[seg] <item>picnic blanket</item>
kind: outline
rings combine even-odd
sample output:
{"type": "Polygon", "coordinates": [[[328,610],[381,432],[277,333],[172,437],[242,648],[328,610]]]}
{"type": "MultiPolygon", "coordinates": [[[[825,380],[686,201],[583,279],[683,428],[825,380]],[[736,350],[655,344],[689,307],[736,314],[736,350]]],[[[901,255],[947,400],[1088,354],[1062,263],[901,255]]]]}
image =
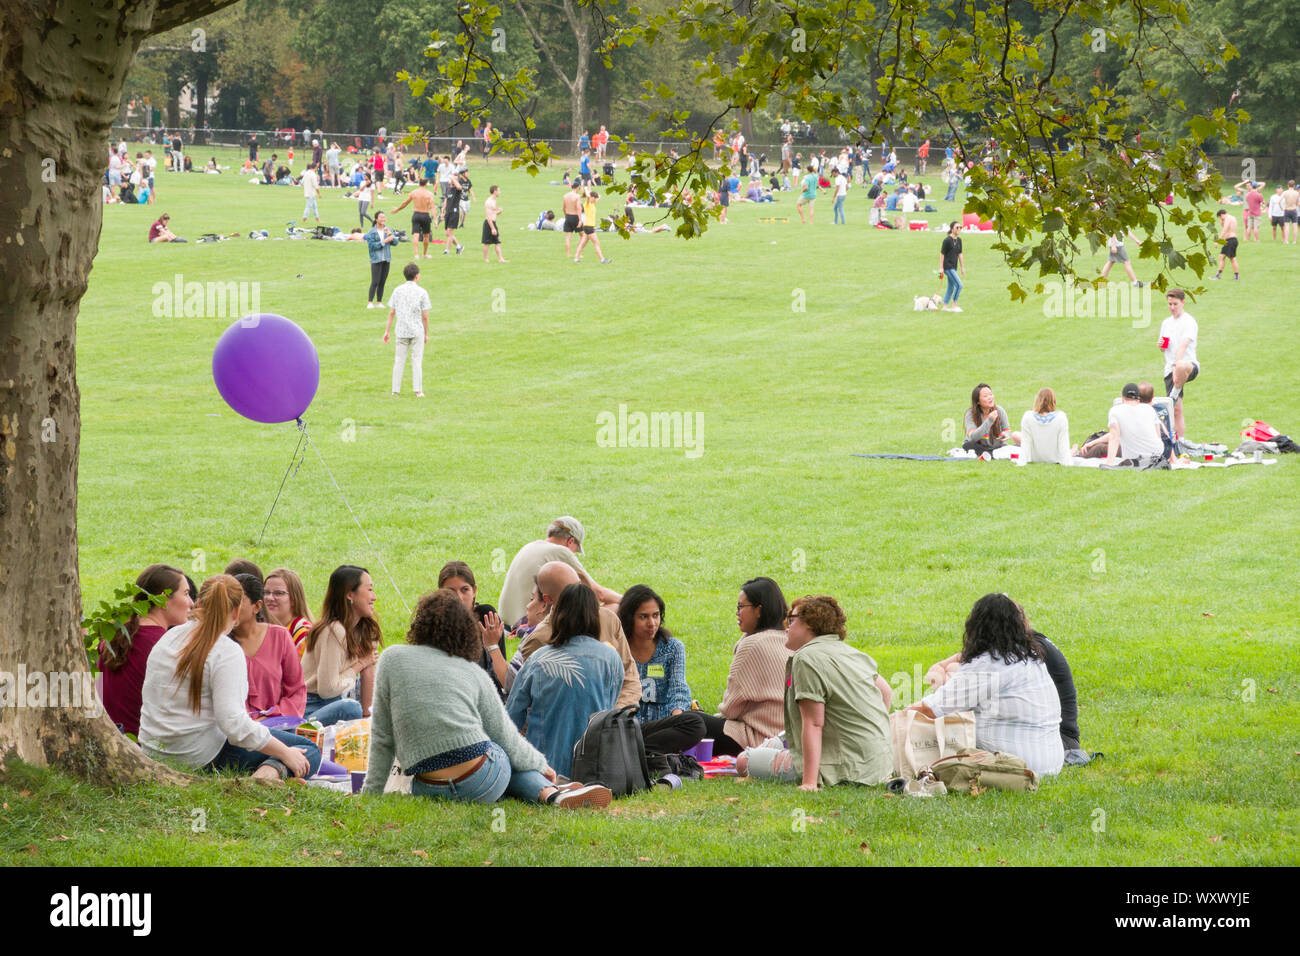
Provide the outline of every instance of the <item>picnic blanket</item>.
{"type": "Polygon", "coordinates": [[[925,461],[960,461],[976,459],[949,457],[949,456],[896,453],[853,453],[857,457],[880,459],[895,459],[925,461]]]}

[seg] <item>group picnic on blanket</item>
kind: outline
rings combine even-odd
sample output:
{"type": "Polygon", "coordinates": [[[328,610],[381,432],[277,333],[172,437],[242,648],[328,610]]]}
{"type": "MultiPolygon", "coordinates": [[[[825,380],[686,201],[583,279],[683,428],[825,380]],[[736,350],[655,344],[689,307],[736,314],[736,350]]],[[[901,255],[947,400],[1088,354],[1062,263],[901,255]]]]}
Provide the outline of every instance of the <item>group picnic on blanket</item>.
{"type": "Polygon", "coordinates": [[[432,799],[492,803],[505,796],[570,809],[607,807],[613,798],[649,788],[678,789],[693,779],[749,777],[797,783],[803,791],[850,783],[924,797],[975,786],[1036,790],[1040,779],[1095,758],[1081,747],[1076,694],[1067,658],[1053,642],[1032,628],[1023,608],[1003,593],[981,596],[968,614],[961,648],[929,669],[927,695],[890,713],[895,693],[870,655],[848,644],[847,615],[833,596],[810,594],[788,601],[776,580],[758,576],[741,584],[735,608],[738,631],[722,700],[702,710],[688,684],[685,645],[666,628],[666,603],[650,586],[637,584],[621,594],[596,582],[580,562],[586,531],[576,517],[562,516],[514,555],[496,607],[478,601],[474,571],[461,560],[446,563],[434,589],[419,599],[403,642],[384,647],[372,577],[362,566],[342,565],[330,575],[319,615],[311,616],[302,579],[287,567],[263,572],[243,558],[198,585],[176,566],[153,564],[136,578],[137,598],[150,607],[99,648],[102,699],[109,717],[150,756],[188,770],[233,771],[272,785],[290,779],[352,793],[402,792],[432,799]],[[507,636],[519,643],[507,659],[507,636]]]}
{"type": "Polygon", "coordinates": [[[1192,469],[1247,464],[1275,465],[1277,453],[1300,452],[1300,446],[1263,420],[1256,420],[1241,432],[1241,441],[1232,449],[1220,442],[1195,442],[1188,439],[1183,399],[1187,385],[1198,378],[1201,368],[1197,355],[1198,323],[1184,308],[1186,293],[1174,287],[1165,296],[1171,314],[1160,327],[1157,343],[1163,362],[1162,372],[1166,396],[1158,399],[1150,381],[1124,383],[1108,412],[1106,429],[1091,433],[1083,443],[1070,444],[1068,415],[1057,406],[1057,395],[1051,387],[1040,388],[1030,409],[1021,416],[1019,430],[1013,432],[1007,410],[996,402],[992,386],[982,382],[973,388],[963,419],[965,440],[942,455],[882,453],[858,454],[866,458],[921,460],[1011,460],[1016,464],[1043,463],[1104,468],[1132,468],[1142,470],[1192,469]]]}

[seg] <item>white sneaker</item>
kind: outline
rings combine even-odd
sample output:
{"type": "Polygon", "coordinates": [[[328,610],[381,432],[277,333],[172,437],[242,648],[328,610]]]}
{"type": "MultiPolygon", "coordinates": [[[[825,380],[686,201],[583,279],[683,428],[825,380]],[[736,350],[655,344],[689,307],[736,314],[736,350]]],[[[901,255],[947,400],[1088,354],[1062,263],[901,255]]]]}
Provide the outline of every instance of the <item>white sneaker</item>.
{"type": "Polygon", "coordinates": [[[950,311],[961,313],[964,310],[958,306],[952,305],[950,311]]]}

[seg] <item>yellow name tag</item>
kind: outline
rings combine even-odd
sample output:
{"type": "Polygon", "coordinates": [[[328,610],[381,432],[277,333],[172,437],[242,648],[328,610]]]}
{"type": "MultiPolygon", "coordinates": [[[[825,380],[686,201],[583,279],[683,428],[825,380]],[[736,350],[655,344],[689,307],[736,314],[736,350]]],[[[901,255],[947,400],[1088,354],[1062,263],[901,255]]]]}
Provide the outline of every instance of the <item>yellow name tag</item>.
{"type": "Polygon", "coordinates": [[[664,678],[665,674],[663,665],[647,665],[647,678],[664,678]]]}

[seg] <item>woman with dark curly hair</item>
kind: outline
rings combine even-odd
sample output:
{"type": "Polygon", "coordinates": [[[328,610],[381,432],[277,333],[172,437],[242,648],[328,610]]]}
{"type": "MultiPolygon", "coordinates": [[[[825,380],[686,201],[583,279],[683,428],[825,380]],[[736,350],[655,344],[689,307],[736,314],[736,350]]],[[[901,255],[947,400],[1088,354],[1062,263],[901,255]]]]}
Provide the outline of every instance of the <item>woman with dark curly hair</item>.
{"type": "Polygon", "coordinates": [[[572,764],[573,746],[585,731],[591,714],[614,707],[623,685],[625,669],[618,651],[596,639],[600,632],[600,604],[594,592],[584,584],[574,582],[562,589],[552,614],[552,635],[550,643],[535,651],[525,662],[514,681],[505,707],[517,727],[525,729],[527,740],[543,753],[558,772],[567,776],[572,764]]]}
{"type": "Polygon", "coordinates": [[[606,787],[575,784],[556,787],[556,774],[543,755],[522,738],[510,720],[487,673],[479,665],[483,648],[481,629],[456,592],[444,588],[420,598],[404,646],[389,647],[381,657],[376,677],[365,793],[382,794],[395,758],[413,779],[412,794],[483,804],[495,802],[507,793],[516,798],[570,808],[608,806],[612,795],[606,787]]]}
{"type": "Polygon", "coordinates": [[[887,709],[893,692],[878,673],[873,658],[846,644],[846,616],[834,598],[823,594],[796,599],[787,617],[787,646],[793,653],[788,662],[785,704],[786,750],[779,739],[768,741],[760,748],[750,748],[736,760],[737,773],[789,781],[801,780],[800,790],[814,790],[839,783],[878,784],[890,778],[893,754],[887,709]]]}
{"type": "Polygon", "coordinates": [[[969,710],[976,714],[976,745],[982,749],[1016,755],[1041,776],[1059,773],[1065,760],[1061,732],[1061,700],[1047,667],[1044,647],[1032,631],[1022,608],[1005,594],[987,594],[975,603],[965,623],[965,637],[958,670],[937,690],[909,708],[936,719],[948,713],[969,710]]]}

